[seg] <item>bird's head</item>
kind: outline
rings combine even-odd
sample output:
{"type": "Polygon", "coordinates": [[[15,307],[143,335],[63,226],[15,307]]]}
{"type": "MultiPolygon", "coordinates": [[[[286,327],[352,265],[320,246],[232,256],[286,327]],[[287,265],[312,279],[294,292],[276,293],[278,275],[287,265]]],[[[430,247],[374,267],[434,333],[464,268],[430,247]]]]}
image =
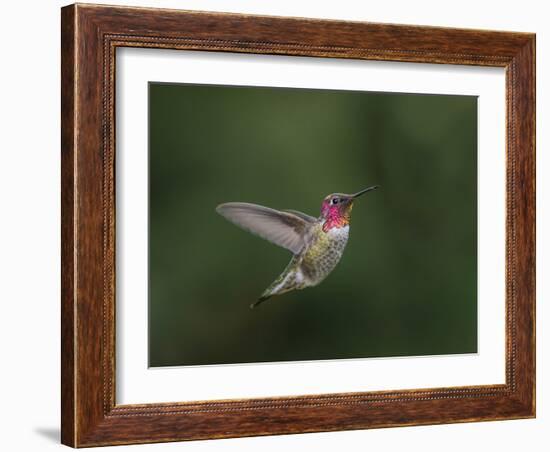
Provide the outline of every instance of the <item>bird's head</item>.
{"type": "Polygon", "coordinates": [[[354,201],[360,196],[379,187],[380,186],[375,185],[362,190],[354,194],[333,193],[324,198],[321,208],[321,217],[326,220],[324,229],[327,230],[333,227],[341,227],[348,224],[353,206],[354,201]]]}

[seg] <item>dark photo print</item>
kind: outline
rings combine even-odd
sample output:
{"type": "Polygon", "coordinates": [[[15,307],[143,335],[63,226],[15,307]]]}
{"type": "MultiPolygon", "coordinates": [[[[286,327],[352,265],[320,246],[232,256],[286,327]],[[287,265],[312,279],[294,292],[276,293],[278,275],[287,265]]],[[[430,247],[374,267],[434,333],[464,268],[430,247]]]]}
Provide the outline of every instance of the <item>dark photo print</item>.
{"type": "Polygon", "coordinates": [[[149,83],[149,363],[150,367],[322,360],[477,353],[477,97],[258,87],[149,83]]]}

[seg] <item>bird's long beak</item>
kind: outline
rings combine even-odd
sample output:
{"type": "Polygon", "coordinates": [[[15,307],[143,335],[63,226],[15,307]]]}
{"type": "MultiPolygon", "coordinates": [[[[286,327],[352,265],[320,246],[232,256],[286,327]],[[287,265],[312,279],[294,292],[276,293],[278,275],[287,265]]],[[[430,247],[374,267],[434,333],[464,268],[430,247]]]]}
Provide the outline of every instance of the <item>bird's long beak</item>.
{"type": "Polygon", "coordinates": [[[351,196],[352,199],[354,199],[368,192],[376,189],[379,188],[379,185],[375,185],[364,189],[352,195],[351,196]]]}

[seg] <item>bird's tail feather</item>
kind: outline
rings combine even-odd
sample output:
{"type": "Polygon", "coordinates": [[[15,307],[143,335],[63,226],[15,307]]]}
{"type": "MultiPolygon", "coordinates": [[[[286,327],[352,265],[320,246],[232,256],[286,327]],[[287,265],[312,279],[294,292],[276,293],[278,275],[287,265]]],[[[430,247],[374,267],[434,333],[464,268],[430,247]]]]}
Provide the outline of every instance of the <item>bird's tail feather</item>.
{"type": "Polygon", "coordinates": [[[267,296],[262,295],[262,296],[258,298],[258,300],[250,305],[250,308],[253,309],[260,305],[261,304],[265,301],[269,299],[273,295],[265,295],[267,296]]]}
{"type": "Polygon", "coordinates": [[[297,289],[295,272],[296,268],[296,264],[293,259],[282,273],[262,294],[257,301],[251,304],[250,307],[252,309],[256,307],[273,296],[278,295],[297,289]]]}

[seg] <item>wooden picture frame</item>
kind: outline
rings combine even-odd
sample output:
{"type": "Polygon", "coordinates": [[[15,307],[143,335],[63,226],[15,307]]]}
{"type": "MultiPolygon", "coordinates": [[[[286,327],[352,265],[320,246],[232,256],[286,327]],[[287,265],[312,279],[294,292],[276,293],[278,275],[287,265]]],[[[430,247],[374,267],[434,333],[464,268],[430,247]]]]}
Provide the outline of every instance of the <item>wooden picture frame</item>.
{"type": "Polygon", "coordinates": [[[62,370],[62,443],[75,447],[187,440],[491,420],[530,418],[535,416],[535,38],[534,34],[271,17],[76,4],[62,8],[62,370]],[[338,58],[503,67],[506,71],[506,273],[506,384],[498,385],[419,389],[200,402],[180,402],[139,405],[116,405],[115,400],[115,95],[115,50],[119,47],[139,47],[338,58]]]}

